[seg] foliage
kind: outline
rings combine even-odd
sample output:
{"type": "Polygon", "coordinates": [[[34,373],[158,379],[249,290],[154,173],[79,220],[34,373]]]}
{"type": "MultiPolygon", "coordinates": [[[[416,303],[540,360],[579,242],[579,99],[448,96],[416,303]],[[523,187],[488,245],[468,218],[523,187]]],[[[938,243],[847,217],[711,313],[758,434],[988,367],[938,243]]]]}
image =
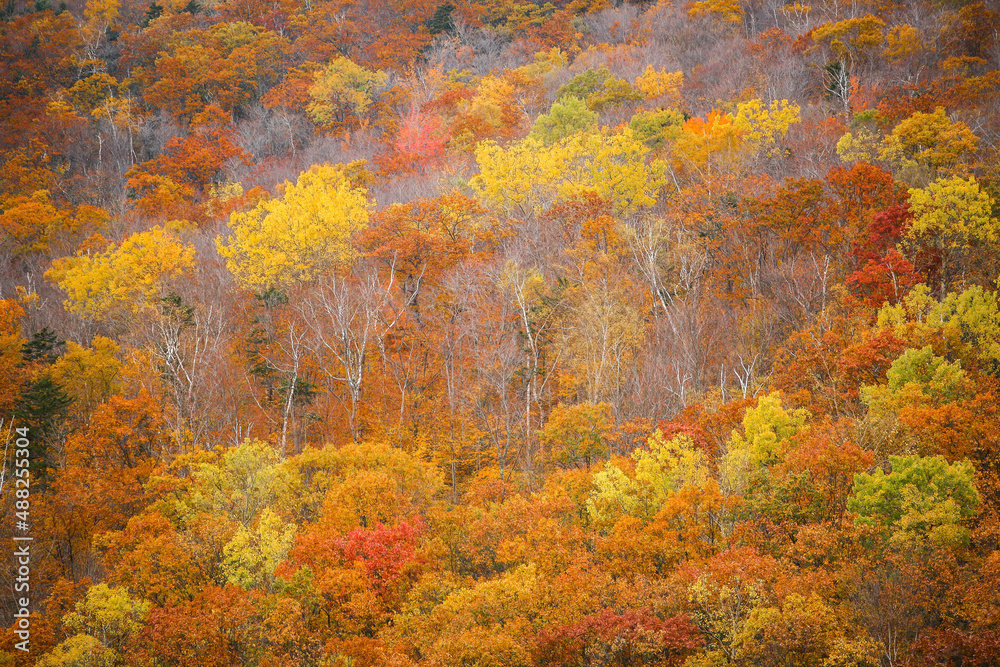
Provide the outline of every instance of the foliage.
{"type": "Polygon", "coordinates": [[[974,470],[969,460],[949,464],[943,457],[891,456],[888,461],[892,471],[887,474],[878,468],[872,475],[862,473],[856,476],[848,508],[857,515],[858,523],[891,529],[890,541],[898,546],[917,544],[926,539],[935,546],[959,545],[968,541],[968,531],[961,522],[976,515],[980,499],[974,484],[974,470]]]}
{"type": "Polygon", "coordinates": [[[610,436],[613,424],[610,412],[610,405],[606,403],[584,403],[573,406],[558,405],[551,411],[544,427],[539,433],[539,440],[549,451],[553,462],[563,467],[581,465],[589,468],[592,461],[602,458],[608,451],[607,442],[610,436]]]}
{"type": "Polygon", "coordinates": [[[801,121],[799,105],[785,100],[776,100],[766,107],[761,100],[755,99],[737,104],[737,111],[733,123],[736,128],[744,133],[744,140],[758,150],[770,150],[777,141],[786,135],[790,126],[801,121]]]}
{"type": "Polygon", "coordinates": [[[662,163],[647,164],[644,160],[649,150],[634,138],[629,129],[622,133],[576,134],[548,146],[530,137],[505,149],[491,142],[480,143],[475,152],[480,171],[470,184],[486,205],[511,215],[538,215],[554,203],[585,192],[593,192],[612,202],[617,213],[629,215],[655,203],[657,191],[665,182],[662,163]]]}
{"type": "Polygon", "coordinates": [[[782,405],[781,397],[775,392],[759,399],[756,407],[747,409],[742,421],[743,432],[734,431],[728,443],[728,450],[721,466],[721,476],[732,491],[742,492],[756,475],[766,467],[775,463],[782,457],[792,438],[805,429],[809,412],[803,409],[787,410],[782,405]]]}
{"type": "Polygon", "coordinates": [[[136,233],[125,239],[120,245],[110,244],[105,251],[95,254],[79,252],[75,257],[56,260],[45,275],[47,279],[58,284],[69,297],[65,303],[71,311],[97,319],[107,318],[120,309],[128,313],[135,313],[155,308],[157,299],[165,295],[171,282],[194,268],[195,248],[178,240],[176,233],[160,227],[155,227],[148,231],[136,233]]]}
{"type": "Polygon", "coordinates": [[[310,118],[319,126],[326,129],[346,127],[359,123],[370,107],[374,90],[384,85],[387,79],[386,74],[366,69],[341,55],[327,63],[325,68],[316,73],[315,81],[309,91],[312,100],[307,108],[310,118]]]}
{"type": "Polygon", "coordinates": [[[228,260],[226,265],[243,288],[261,292],[270,287],[285,287],[296,281],[308,281],[344,265],[351,259],[350,238],[368,224],[370,203],[365,188],[354,186],[344,168],[328,165],[314,165],[300,175],[294,185],[286,181],[282,197],[263,201],[250,211],[234,213],[229,223],[233,234],[224,241],[221,237],[215,240],[219,253],[228,260]]]}
{"type": "Polygon", "coordinates": [[[898,410],[905,406],[917,406],[929,403],[938,405],[961,399],[966,392],[967,375],[962,369],[959,361],[950,363],[945,359],[934,354],[930,345],[918,350],[908,349],[894,361],[887,372],[888,385],[862,388],[862,398],[874,413],[882,413],[893,409],[898,410]]]}
{"type": "Polygon", "coordinates": [[[650,112],[641,112],[634,115],[630,121],[630,126],[636,138],[652,148],[659,148],[669,141],[675,141],[679,136],[679,130],[684,122],[684,117],[680,112],[669,110],[650,112]]]}
{"type": "Polygon", "coordinates": [[[825,667],[992,665],[1000,649],[1000,329],[997,185],[1000,180],[999,13],[982,2],[609,2],[605,0],[176,0],[156,2],[21,0],[0,5],[0,503],[6,513],[5,558],[15,565],[30,545],[30,588],[10,569],[0,664],[303,667],[614,665],[825,667]],[[30,623],[28,658],[17,642],[30,623]]]}
{"type": "Polygon", "coordinates": [[[943,337],[961,351],[964,358],[969,361],[978,359],[993,368],[1000,362],[1000,345],[995,340],[1000,327],[1000,309],[998,309],[996,293],[976,286],[961,292],[948,292],[942,300],[931,298],[929,288],[923,284],[915,286],[899,305],[883,307],[878,313],[878,327],[890,327],[904,335],[911,329],[916,336],[932,336],[943,337]]]}
{"type": "Polygon", "coordinates": [[[674,494],[689,486],[701,488],[707,485],[712,476],[706,452],[696,447],[690,436],[678,435],[668,440],[658,429],[648,438],[646,448],[636,450],[632,455],[636,462],[636,479],[648,487],[652,492],[654,507],[660,507],[674,494]]]}
{"type": "Polygon", "coordinates": [[[558,100],[568,97],[574,97],[584,101],[589,109],[593,111],[601,111],[613,106],[640,99],[641,95],[626,81],[613,76],[608,68],[603,66],[597,69],[589,69],[575,76],[557,91],[556,95],[558,100]]]}
{"type": "Polygon", "coordinates": [[[597,129],[597,114],[587,108],[583,100],[571,95],[567,95],[555,100],[548,114],[539,115],[529,136],[546,145],[550,145],[579,132],[591,131],[597,129]]]}
{"type": "Polygon", "coordinates": [[[664,70],[657,71],[652,65],[647,65],[646,69],[636,80],[635,86],[646,100],[655,100],[662,103],[672,105],[680,101],[680,88],[683,83],[683,72],[679,71],[671,72],[664,70]]]}
{"type": "Polygon", "coordinates": [[[945,169],[955,166],[963,156],[976,150],[978,139],[964,122],[948,120],[943,107],[937,107],[933,113],[927,114],[918,111],[898,124],[886,138],[882,154],[883,158],[906,159],[937,169],[945,169]]]}
{"type": "Polygon", "coordinates": [[[934,181],[924,189],[910,189],[910,205],[914,218],[908,235],[915,239],[929,238],[941,247],[949,249],[967,247],[972,244],[988,244],[997,242],[997,224],[992,215],[992,201],[987,193],[982,191],[975,178],[964,179],[956,177],[934,181]]]}

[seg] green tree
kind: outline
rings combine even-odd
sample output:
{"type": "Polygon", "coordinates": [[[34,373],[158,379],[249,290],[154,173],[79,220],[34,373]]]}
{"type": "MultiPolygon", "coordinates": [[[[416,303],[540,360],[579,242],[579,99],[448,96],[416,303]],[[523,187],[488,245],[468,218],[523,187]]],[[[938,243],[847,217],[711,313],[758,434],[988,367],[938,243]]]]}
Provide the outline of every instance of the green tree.
{"type": "Polygon", "coordinates": [[[29,466],[32,476],[32,485],[44,485],[52,467],[52,449],[57,448],[66,435],[68,410],[74,399],[47,373],[42,373],[25,388],[13,411],[13,415],[19,426],[26,426],[30,429],[29,466]]]}
{"type": "Polygon", "coordinates": [[[863,473],[856,475],[851,497],[848,501],[848,509],[856,514],[858,524],[885,528],[891,543],[899,546],[916,544],[926,539],[935,546],[953,546],[967,542],[969,533],[961,522],[976,515],[980,499],[974,483],[975,470],[968,460],[949,464],[943,457],[889,456],[891,472],[887,474],[880,469],[871,474],[863,473]]]}
{"type": "Polygon", "coordinates": [[[56,349],[66,345],[65,341],[59,340],[57,334],[46,326],[32,335],[31,339],[23,344],[21,354],[24,361],[28,363],[42,362],[48,364],[52,364],[60,357],[56,349]]]}
{"type": "Polygon", "coordinates": [[[540,115],[536,120],[529,136],[540,141],[547,146],[576,133],[591,131],[597,128],[598,117],[597,113],[588,109],[584,101],[577,97],[570,95],[555,100],[548,114],[540,115]]]}
{"type": "Polygon", "coordinates": [[[681,112],[674,110],[661,110],[657,111],[645,111],[635,114],[630,121],[629,126],[632,130],[636,139],[654,149],[662,147],[666,142],[675,140],[680,134],[684,121],[684,116],[681,112]]]}
{"type": "Polygon", "coordinates": [[[642,98],[642,94],[626,81],[613,76],[607,67],[603,66],[598,69],[589,69],[577,75],[557,91],[557,98],[574,97],[585,101],[588,108],[594,111],[600,111],[610,107],[630,101],[636,101],[642,98]]]}

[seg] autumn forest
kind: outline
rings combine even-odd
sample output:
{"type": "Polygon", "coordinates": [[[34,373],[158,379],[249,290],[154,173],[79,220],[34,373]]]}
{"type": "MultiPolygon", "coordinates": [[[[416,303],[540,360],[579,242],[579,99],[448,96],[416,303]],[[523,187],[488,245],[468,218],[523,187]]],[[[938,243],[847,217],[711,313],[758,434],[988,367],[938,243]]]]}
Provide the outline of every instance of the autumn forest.
{"type": "Polygon", "coordinates": [[[1000,662],[1000,2],[955,0],[152,0],[3,0],[0,4],[0,446],[0,665],[100,667],[725,667],[989,667],[1000,662]]]}

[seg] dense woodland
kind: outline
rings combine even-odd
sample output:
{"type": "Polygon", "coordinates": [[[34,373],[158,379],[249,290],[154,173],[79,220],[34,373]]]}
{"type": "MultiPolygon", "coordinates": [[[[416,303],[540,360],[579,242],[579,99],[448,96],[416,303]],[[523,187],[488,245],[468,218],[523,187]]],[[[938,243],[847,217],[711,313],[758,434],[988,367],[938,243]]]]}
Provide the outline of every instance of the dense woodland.
{"type": "Polygon", "coordinates": [[[0,538],[1,665],[452,667],[530,666],[986,667],[1000,660],[1000,13],[997,2],[871,0],[612,2],[608,0],[160,0],[6,0],[0,11],[0,402],[5,450],[0,538]],[[14,452],[17,427],[30,429],[31,651],[14,648],[14,452]]]}

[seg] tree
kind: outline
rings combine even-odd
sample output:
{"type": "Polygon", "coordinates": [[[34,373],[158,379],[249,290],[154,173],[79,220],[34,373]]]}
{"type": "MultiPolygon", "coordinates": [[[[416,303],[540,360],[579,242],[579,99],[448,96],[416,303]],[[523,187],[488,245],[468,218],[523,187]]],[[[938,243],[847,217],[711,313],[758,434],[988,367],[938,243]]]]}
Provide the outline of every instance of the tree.
{"type": "Polygon", "coordinates": [[[204,462],[191,465],[187,493],[181,495],[175,502],[174,510],[190,517],[202,512],[209,516],[229,519],[245,527],[255,524],[259,515],[268,507],[282,490],[283,482],[277,468],[278,454],[272,446],[261,441],[248,439],[236,446],[228,449],[214,462],[204,462]]]}
{"type": "Polygon", "coordinates": [[[268,288],[287,286],[297,281],[309,281],[345,265],[351,258],[351,237],[367,225],[371,205],[365,188],[353,185],[344,167],[324,164],[315,166],[300,174],[295,184],[286,181],[282,198],[265,200],[248,212],[233,214],[229,224],[234,233],[225,241],[220,237],[216,239],[216,246],[240,285],[246,289],[262,292],[268,288]]]}
{"type": "Polygon", "coordinates": [[[194,268],[194,247],[181,242],[173,231],[159,227],[154,227],[148,231],[132,234],[119,245],[111,243],[103,252],[96,254],[80,251],[76,256],[57,259],[45,274],[47,280],[57,283],[70,297],[63,303],[73,312],[99,320],[154,309],[158,298],[164,296],[171,282],[194,268]]]}
{"type": "Polygon", "coordinates": [[[437,116],[420,112],[415,109],[404,119],[399,131],[399,136],[396,142],[396,149],[402,156],[414,160],[421,170],[439,163],[444,157],[446,147],[450,138],[448,130],[437,116]]]}
{"type": "Polygon", "coordinates": [[[566,97],[575,97],[584,101],[589,109],[593,111],[601,111],[613,106],[640,99],[641,95],[626,81],[615,77],[605,65],[597,69],[589,69],[577,75],[557,91],[557,100],[566,97]]]}
{"type": "Polygon", "coordinates": [[[729,549],[699,563],[689,563],[682,572],[682,579],[686,584],[686,608],[691,621],[698,627],[705,639],[704,664],[739,664],[738,659],[742,644],[742,632],[748,620],[756,609],[767,606],[773,598],[772,584],[778,573],[778,567],[773,558],[760,555],[753,548],[729,549]]]}
{"type": "Polygon", "coordinates": [[[69,232],[82,231],[96,231],[106,219],[106,213],[92,206],[81,205],[75,215],[73,211],[60,208],[53,202],[51,192],[47,190],[37,190],[31,193],[0,197],[0,252],[15,257],[48,250],[53,241],[58,241],[69,232]]]}
{"type": "Polygon", "coordinates": [[[891,471],[887,474],[878,467],[872,475],[862,473],[855,476],[855,484],[847,508],[856,514],[858,523],[882,529],[891,543],[900,548],[913,547],[927,542],[935,546],[958,546],[967,542],[969,533],[961,522],[976,515],[980,499],[974,483],[974,468],[968,460],[949,464],[943,457],[889,456],[891,471]]]}
{"type": "Polygon", "coordinates": [[[249,163],[249,156],[243,150],[233,129],[227,126],[230,115],[216,104],[209,104],[191,118],[191,131],[182,137],[174,137],[168,140],[162,153],[155,158],[132,168],[126,174],[129,188],[133,191],[137,207],[150,218],[168,220],[172,217],[199,221],[204,218],[205,212],[201,205],[227,169],[237,162],[249,163]]]}
{"type": "Polygon", "coordinates": [[[899,305],[885,306],[878,313],[878,327],[890,328],[898,335],[918,341],[925,341],[921,345],[943,338],[956,355],[962,360],[967,370],[981,365],[992,372],[1000,366],[1000,344],[996,341],[1000,332],[1000,309],[995,292],[975,286],[960,293],[951,291],[940,302],[931,297],[927,285],[917,284],[899,305]]]}
{"type": "Polygon", "coordinates": [[[126,664],[124,660],[126,652],[144,625],[151,606],[149,602],[131,598],[125,588],[110,587],[103,583],[92,586],[88,591],[85,599],[77,603],[75,611],[65,616],[63,622],[68,628],[76,633],[40,659],[37,664],[46,667],[67,667],[71,665],[90,664],[110,667],[126,664]]]}
{"type": "Polygon", "coordinates": [[[539,632],[534,657],[536,663],[564,667],[575,667],[579,665],[627,665],[637,667],[645,665],[661,665],[665,667],[679,667],[687,657],[693,655],[704,643],[696,628],[687,616],[681,615],[663,619],[658,618],[645,609],[628,609],[618,613],[610,608],[588,615],[579,621],[539,632]]]}
{"type": "Polygon", "coordinates": [[[320,449],[310,447],[281,464],[280,473],[289,480],[281,498],[282,508],[301,523],[320,523],[331,532],[344,534],[359,526],[372,527],[379,523],[394,526],[426,510],[442,486],[441,473],[430,464],[413,455],[383,443],[362,442],[348,444],[339,448],[329,445],[320,449]]]}
{"type": "Polygon", "coordinates": [[[824,67],[825,77],[825,90],[828,97],[841,100],[845,114],[850,108],[853,85],[852,78],[862,76],[877,56],[877,50],[884,42],[883,30],[886,25],[882,19],[871,14],[860,17],[855,17],[836,22],[827,22],[810,31],[813,42],[818,46],[825,47],[829,59],[824,67]]]}
{"type": "Polygon", "coordinates": [[[147,623],[128,649],[128,664],[147,664],[153,662],[171,667],[178,667],[195,663],[207,667],[222,667],[233,664],[251,664],[257,662],[266,651],[267,645],[263,640],[264,624],[256,608],[258,595],[249,595],[239,587],[208,585],[180,603],[151,609],[147,623]]]}
{"type": "Polygon", "coordinates": [[[660,148],[666,143],[675,141],[679,136],[680,129],[684,123],[684,117],[681,112],[670,110],[662,110],[649,112],[640,112],[633,115],[629,124],[636,138],[651,148],[655,149],[660,148]]]}
{"type": "Polygon", "coordinates": [[[310,329],[314,348],[321,359],[329,355],[329,359],[321,365],[322,371],[333,381],[344,385],[347,395],[345,403],[351,437],[356,443],[359,439],[360,426],[358,419],[371,362],[369,356],[375,348],[384,349],[386,337],[391,334],[402,317],[408,303],[396,303],[393,270],[391,266],[388,279],[384,284],[375,271],[353,277],[334,277],[319,282],[315,290],[304,299],[303,313],[310,329]]]}
{"type": "Polygon", "coordinates": [[[314,83],[309,92],[312,102],[306,107],[310,117],[319,127],[330,130],[344,130],[362,123],[371,104],[373,91],[387,82],[387,75],[380,71],[372,71],[358,65],[345,57],[339,56],[329,62],[324,69],[316,73],[314,83]]]}
{"type": "Polygon", "coordinates": [[[595,460],[602,457],[608,452],[607,442],[613,424],[610,413],[610,405],[606,403],[586,403],[570,406],[560,403],[551,411],[544,427],[539,434],[539,438],[544,447],[549,451],[551,459],[560,466],[578,466],[582,462],[588,470],[595,460]]]}
{"type": "Polygon", "coordinates": [[[628,394],[628,382],[633,364],[647,335],[647,327],[637,287],[614,259],[614,232],[610,229],[610,253],[599,252],[596,261],[583,261],[576,282],[564,293],[565,304],[559,316],[560,329],[557,344],[565,359],[561,366],[566,389],[589,401],[610,401],[619,409],[628,394]]]}
{"type": "Polygon", "coordinates": [[[931,174],[951,172],[958,166],[963,157],[974,152],[978,143],[978,138],[963,121],[951,121],[946,115],[943,107],[938,107],[930,114],[917,111],[894,127],[890,135],[885,138],[881,158],[893,161],[902,161],[905,170],[907,160],[931,170],[931,174]]]}
{"type": "Polygon", "coordinates": [[[536,120],[529,136],[540,141],[546,145],[550,145],[579,132],[594,131],[597,127],[597,113],[589,110],[583,100],[570,94],[557,99],[552,105],[548,114],[541,114],[536,120]]]}
{"type": "Polygon", "coordinates": [[[68,411],[74,400],[47,372],[43,372],[24,388],[13,410],[13,416],[18,423],[29,428],[31,436],[29,448],[29,465],[33,484],[43,488],[50,479],[52,469],[57,465],[68,426],[66,418],[68,411]]]}
{"type": "Polygon", "coordinates": [[[675,168],[680,174],[695,174],[707,182],[719,173],[737,171],[742,161],[743,138],[744,134],[735,124],[733,116],[714,109],[703,118],[695,117],[687,120],[675,142],[672,151],[675,168]]]}
{"type": "Polygon", "coordinates": [[[223,548],[224,559],[220,565],[228,583],[247,589],[258,589],[268,593],[274,593],[277,585],[275,573],[280,564],[287,558],[294,543],[297,531],[297,525],[289,525],[269,508],[265,508],[260,514],[254,527],[239,525],[233,537],[223,548]]]}
{"type": "Polygon", "coordinates": [[[699,0],[692,5],[688,12],[691,17],[695,17],[708,16],[714,19],[726,23],[733,24],[737,24],[743,19],[743,10],[740,4],[737,0],[699,0]]]}
{"type": "Polygon", "coordinates": [[[910,190],[910,207],[913,217],[907,236],[911,241],[931,247],[939,256],[940,266],[938,273],[938,296],[942,299],[955,280],[957,273],[963,269],[961,261],[972,248],[988,248],[1000,240],[1000,225],[992,212],[993,202],[988,193],[982,190],[974,177],[963,179],[956,176],[936,180],[925,188],[910,190]]]}
{"type": "Polygon", "coordinates": [[[11,408],[16,404],[24,382],[27,378],[22,351],[26,342],[20,332],[21,320],[24,316],[24,309],[13,299],[0,300],[0,415],[8,415],[11,408]]]}
{"type": "Polygon", "coordinates": [[[683,83],[683,71],[668,72],[664,69],[658,71],[648,64],[643,73],[636,79],[635,86],[647,101],[654,101],[668,107],[678,107],[681,100],[680,89],[683,83]]]}
{"type": "Polygon", "coordinates": [[[733,126],[744,133],[744,141],[756,151],[773,151],[775,143],[786,135],[790,126],[801,121],[800,106],[787,100],[774,100],[768,107],[759,98],[738,104],[733,126]]]}
{"type": "Polygon", "coordinates": [[[743,417],[743,434],[734,431],[728,445],[728,449],[721,467],[721,477],[731,490],[741,493],[769,466],[777,462],[783,457],[792,437],[806,428],[806,421],[810,415],[805,409],[787,410],[783,407],[780,396],[775,392],[759,399],[756,407],[748,408],[743,417]]]}
{"type": "Polygon", "coordinates": [[[60,383],[74,399],[77,407],[83,415],[90,415],[97,406],[119,392],[122,364],[116,358],[122,348],[110,338],[95,336],[89,349],[70,341],[66,342],[67,352],[53,363],[51,371],[54,380],[60,383]]]}
{"type": "Polygon", "coordinates": [[[506,571],[496,579],[478,582],[469,587],[454,589],[439,597],[427,612],[415,616],[399,626],[396,633],[422,655],[437,664],[447,667],[476,664],[486,667],[526,667],[531,663],[528,645],[534,633],[530,619],[538,613],[543,603],[539,571],[536,565],[523,565],[506,571]]]}
{"type": "Polygon", "coordinates": [[[52,492],[38,510],[49,530],[51,544],[49,548],[68,576],[80,577],[93,560],[93,537],[104,532],[124,529],[129,520],[144,509],[151,496],[143,489],[153,470],[168,450],[169,437],[159,406],[149,393],[143,391],[133,399],[115,395],[93,409],[84,425],[69,434],[60,460],[61,464],[51,483],[52,492]]]}
{"type": "Polygon", "coordinates": [[[687,487],[701,488],[707,485],[712,478],[708,458],[705,451],[696,447],[690,436],[679,434],[668,440],[658,428],[648,439],[645,447],[637,449],[631,454],[636,463],[636,480],[648,488],[652,495],[651,502],[655,513],[675,494],[687,487]]]}
{"type": "Polygon", "coordinates": [[[836,609],[814,591],[807,596],[793,592],[782,600],[780,607],[760,606],[751,611],[737,639],[739,660],[764,667],[805,667],[826,662],[830,664],[864,664],[873,659],[875,651],[874,643],[863,633],[858,637],[852,628],[845,628],[837,616],[836,609]]]}
{"type": "Polygon", "coordinates": [[[851,253],[855,258],[856,270],[846,276],[844,281],[852,296],[868,307],[877,308],[886,303],[897,303],[920,279],[912,263],[903,256],[896,246],[907,234],[912,218],[909,205],[895,206],[874,215],[867,228],[852,244],[851,253]]]}
{"type": "Polygon", "coordinates": [[[861,394],[864,401],[875,415],[890,411],[942,405],[965,397],[969,388],[967,376],[959,361],[950,362],[934,353],[930,345],[919,350],[911,348],[907,349],[892,364],[887,372],[887,385],[869,386],[863,387],[861,394]]]}
{"type": "Polygon", "coordinates": [[[470,183],[477,194],[488,206],[509,216],[527,218],[539,214],[556,202],[576,194],[591,191],[612,202],[615,212],[621,215],[629,215],[654,204],[660,187],[665,183],[663,163],[658,161],[647,164],[644,160],[650,149],[635,139],[629,128],[622,133],[575,134],[548,146],[530,137],[505,149],[492,142],[481,142],[474,151],[481,171],[470,183]]]}

